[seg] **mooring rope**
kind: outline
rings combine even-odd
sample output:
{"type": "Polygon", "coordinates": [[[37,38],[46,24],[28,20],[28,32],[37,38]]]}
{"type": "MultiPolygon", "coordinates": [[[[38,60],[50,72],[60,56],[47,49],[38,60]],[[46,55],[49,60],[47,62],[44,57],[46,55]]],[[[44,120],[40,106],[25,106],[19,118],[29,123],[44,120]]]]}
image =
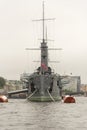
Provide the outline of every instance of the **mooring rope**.
{"type": "Polygon", "coordinates": [[[55,102],[54,98],[53,98],[48,89],[47,90],[47,91],[49,95],[53,102],[55,102]]]}
{"type": "Polygon", "coordinates": [[[28,100],[30,98],[36,93],[37,89],[36,89],[32,94],[27,97],[28,100]]]}

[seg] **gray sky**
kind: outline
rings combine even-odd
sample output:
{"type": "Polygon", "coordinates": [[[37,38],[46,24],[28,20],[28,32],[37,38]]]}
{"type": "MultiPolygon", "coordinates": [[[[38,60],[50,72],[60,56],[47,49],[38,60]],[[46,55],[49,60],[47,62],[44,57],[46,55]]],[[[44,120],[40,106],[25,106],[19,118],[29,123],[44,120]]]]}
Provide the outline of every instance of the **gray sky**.
{"type": "MultiPolygon", "coordinates": [[[[35,51],[26,51],[25,48],[30,47],[40,47],[40,42],[38,39],[42,38],[42,31],[41,22],[32,22],[33,19],[38,19],[42,17],[42,0],[0,0],[0,76],[2,76],[6,78],[7,79],[20,79],[20,74],[24,72],[33,72],[35,69],[39,64],[40,63],[35,63],[32,61],[40,59],[39,52],[35,51]]],[[[48,44],[49,47],[63,48],[63,50],[61,51],[54,51],[49,52],[50,60],[55,60],[60,61],[60,63],[52,64],[49,65],[54,68],[55,72],[57,71],[57,73],[62,74],[68,74],[72,73],[74,75],[80,75],[82,80],[82,83],[87,83],[87,30],[87,0],[45,0],[45,17],[48,18],[56,18],[56,21],[46,22],[46,24],[48,28],[48,39],[51,39],[55,41],[49,41],[48,44]]]]}

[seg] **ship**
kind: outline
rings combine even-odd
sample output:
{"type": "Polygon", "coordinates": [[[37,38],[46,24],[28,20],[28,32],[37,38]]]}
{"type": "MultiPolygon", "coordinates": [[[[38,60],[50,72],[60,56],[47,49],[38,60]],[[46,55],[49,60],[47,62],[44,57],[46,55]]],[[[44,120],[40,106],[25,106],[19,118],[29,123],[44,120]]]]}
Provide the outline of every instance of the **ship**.
{"type": "Polygon", "coordinates": [[[22,92],[27,92],[27,99],[28,101],[41,102],[49,102],[53,101],[53,102],[62,100],[61,99],[61,81],[60,77],[62,77],[58,74],[53,72],[51,66],[50,68],[48,61],[49,63],[48,51],[53,50],[61,50],[58,48],[48,48],[47,42],[47,38],[45,38],[45,28],[44,23],[45,25],[45,20],[53,20],[51,19],[45,19],[44,16],[44,1],[42,5],[43,9],[43,14],[42,19],[40,19],[42,22],[43,27],[43,31],[42,35],[43,34],[41,42],[40,48],[27,48],[27,50],[40,50],[41,54],[40,52],[40,67],[39,65],[35,72],[32,72],[34,73],[28,75],[21,78],[22,82],[24,82],[26,85],[26,89],[21,90],[13,92],[8,92],[9,96],[11,96],[11,94],[14,94],[22,92]]]}

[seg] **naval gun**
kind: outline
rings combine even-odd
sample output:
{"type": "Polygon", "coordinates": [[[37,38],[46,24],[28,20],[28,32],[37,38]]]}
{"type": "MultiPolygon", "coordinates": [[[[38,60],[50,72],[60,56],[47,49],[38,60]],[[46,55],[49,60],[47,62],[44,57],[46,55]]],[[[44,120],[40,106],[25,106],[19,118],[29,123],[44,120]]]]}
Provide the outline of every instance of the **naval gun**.
{"type": "MultiPolygon", "coordinates": [[[[44,16],[44,1],[43,3],[43,15],[42,19],[36,21],[42,21],[43,29],[43,33],[41,45],[39,49],[37,48],[27,48],[27,50],[40,50],[41,52],[41,59],[40,66],[35,70],[37,71],[33,73],[29,75],[28,75],[24,78],[22,78],[22,80],[26,85],[26,90],[23,91],[26,92],[27,92],[27,99],[30,101],[47,102],[52,101],[57,101],[61,99],[61,95],[60,94],[61,90],[60,81],[61,83],[60,76],[61,75],[53,73],[51,68],[48,64],[48,50],[54,50],[54,48],[48,48],[47,43],[47,38],[45,38],[44,34],[45,30],[44,23],[45,25],[45,20],[53,20],[51,19],[45,19],[44,16]]],[[[7,94],[11,95],[13,93],[11,92],[7,94]]],[[[19,94],[22,91],[18,91],[19,94]]],[[[57,50],[61,50],[56,48],[55,48],[57,50]]],[[[16,91],[15,93],[17,93],[16,91]]]]}

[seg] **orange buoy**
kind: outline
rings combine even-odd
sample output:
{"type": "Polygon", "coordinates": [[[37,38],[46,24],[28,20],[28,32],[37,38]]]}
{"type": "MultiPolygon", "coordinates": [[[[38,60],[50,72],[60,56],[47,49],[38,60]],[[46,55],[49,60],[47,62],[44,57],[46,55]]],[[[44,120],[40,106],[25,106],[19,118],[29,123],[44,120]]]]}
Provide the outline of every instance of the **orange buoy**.
{"type": "Polygon", "coordinates": [[[6,96],[2,95],[0,95],[0,102],[8,102],[8,98],[6,96]]]}
{"type": "Polygon", "coordinates": [[[66,95],[68,96],[64,96],[63,101],[65,103],[75,103],[76,102],[74,97],[72,96],[66,95]]]}

